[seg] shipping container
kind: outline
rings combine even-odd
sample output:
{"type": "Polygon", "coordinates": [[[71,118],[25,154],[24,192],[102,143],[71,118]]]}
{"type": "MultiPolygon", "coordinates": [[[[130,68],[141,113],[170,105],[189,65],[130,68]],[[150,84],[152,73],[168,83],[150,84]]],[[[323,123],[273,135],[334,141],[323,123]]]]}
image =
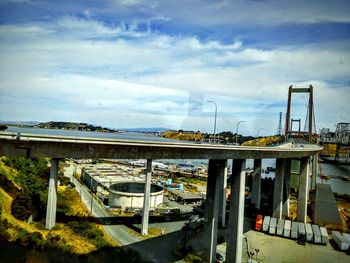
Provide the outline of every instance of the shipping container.
{"type": "Polygon", "coordinates": [[[293,239],[297,239],[298,237],[298,223],[296,222],[292,222],[291,231],[291,238],[293,239]]]}
{"type": "Polygon", "coordinates": [[[276,234],[279,236],[282,236],[283,235],[284,223],[284,219],[278,219],[276,234]]]}
{"type": "Polygon", "coordinates": [[[321,239],[321,243],[324,244],[328,244],[329,240],[329,235],[328,237],[327,229],[324,227],[320,227],[321,239]]]}
{"type": "Polygon", "coordinates": [[[345,251],[349,249],[349,245],[345,240],[345,239],[340,232],[336,231],[332,231],[332,237],[335,243],[338,245],[339,249],[345,251]]]}
{"type": "Polygon", "coordinates": [[[305,225],[304,223],[298,223],[298,243],[301,244],[305,244],[306,240],[306,236],[305,225]]]}
{"type": "Polygon", "coordinates": [[[265,216],[263,222],[263,230],[264,232],[268,232],[269,230],[270,220],[270,216],[265,216]]]}
{"type": "Polygon", "coordinates": [[[313,232],[312,227],[310,223],[306,223],[305,225],[306,235],[306,239],[308,242],[312,242],[313,240],[313,232]]]}
{"type": "Polygon", "coordinates": [[[276,233],[277,219],[275,218],[271,218],[270,223],[269,230],[269,234],[273,235],[277,234],[276,233]]]}
{"type": "Polygon", "coordinates": [[[291,220],[285,220],[284,229],[283,235],[284,237],[288,237],[289,239],[291,232],[291,220]]]}
{"type": "Polygon", "coordinates": [[[313,232],[314,236],[314,243],[321,243],[321,235],[320,230],[318,225],[313,224],[312,227],[313,232]]]}
{"type": "Polygon", "coordinates": [[[260,231],[262,230],[263,218],[264,217],[260,214],[258,214],[256,218],[255,230],[260,231]]]}

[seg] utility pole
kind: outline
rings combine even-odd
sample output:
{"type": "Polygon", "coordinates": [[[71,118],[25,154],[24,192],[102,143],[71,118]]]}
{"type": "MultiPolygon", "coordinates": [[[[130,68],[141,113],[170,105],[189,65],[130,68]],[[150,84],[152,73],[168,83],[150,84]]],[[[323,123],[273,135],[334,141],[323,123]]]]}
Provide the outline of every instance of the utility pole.
{"type": "Polygon", "coordinates": [[[238,132],[239,124],[243,122],[247,122],[244,120],[240,121],[238,121],[236,127],[236,145],[238,145],[238,132]]]}
{"type": "Polygon", "coordinates": [[[215,106],[215,111],[214,126],[214,132],[213,139],[215,145],[216,128],[217,114],[217,105],[215,101],[208,101],[206,102],[213,103],[215,106]]]}

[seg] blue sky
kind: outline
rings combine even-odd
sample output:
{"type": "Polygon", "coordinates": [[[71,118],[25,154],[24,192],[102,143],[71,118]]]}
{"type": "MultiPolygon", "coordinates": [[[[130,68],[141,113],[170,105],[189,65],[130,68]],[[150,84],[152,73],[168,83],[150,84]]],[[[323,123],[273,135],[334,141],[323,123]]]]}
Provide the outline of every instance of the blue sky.
{"type": "MultiPolygon", "coordinates": [[[[175,129],[213,131],[214,107],[208,100],[215,100],[218,106],[217,131],[235,130],[238,120],[247,120],[240,125],[240,131],[247,135],[266,134],[273,134],[277,129],[279,112],[286,112],[287,91],[290,84],[299,87],[315,86],[315,111],[317,129],[324,127],[334,129],[337,122],[350,122],[350,1],[230,1],[198,0],[170,1],[166,0],[74,1],[0,0],[0,120],[77,121],[118,128],[135,127],[165,127],[175,129]]],[[[305,119],[307,102],[306,95],[293,96],[293,118],[305,119]]]]}

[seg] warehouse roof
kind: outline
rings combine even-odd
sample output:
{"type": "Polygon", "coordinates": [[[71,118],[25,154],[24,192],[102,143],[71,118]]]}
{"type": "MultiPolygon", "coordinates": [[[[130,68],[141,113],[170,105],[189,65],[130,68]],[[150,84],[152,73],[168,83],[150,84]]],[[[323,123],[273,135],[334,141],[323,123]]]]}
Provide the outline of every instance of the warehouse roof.
{"type": "Polygon", "coordinates": [[[188,191],[180,190],[169,190],[167,191],[175,195],[176,195],[185,200],[202,199],[204,199],[202,198],[204,197],[199,194],[193,193],[188,191]]]}

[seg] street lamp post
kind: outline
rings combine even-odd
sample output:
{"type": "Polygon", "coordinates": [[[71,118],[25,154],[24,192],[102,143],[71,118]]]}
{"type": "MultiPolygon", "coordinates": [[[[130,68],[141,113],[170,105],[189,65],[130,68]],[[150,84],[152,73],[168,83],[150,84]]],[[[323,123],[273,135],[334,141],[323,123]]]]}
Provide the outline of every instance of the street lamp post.
{"type": "Polygon", "coordinates": [[[216,127],[217,113],[217,105],[215,101],[208,101],[206,102],[213,103],[215,106],[215,112],[214,127],[214,134],[213,139],[215,144],[216,127]]]}
{"type": "Polygon", "coordinates": [[[238,132],[239,124],[243,122],[247,122],[243,120],[242,121],[238,121],[236,127],[236,145],[238,145],[238,132]]]}
{"type": "Polygon", "coordinates": [[[257,131],[257,138],[259,138],[259,132],[265,129],[263,128],[259,128],[257,131]]]}

